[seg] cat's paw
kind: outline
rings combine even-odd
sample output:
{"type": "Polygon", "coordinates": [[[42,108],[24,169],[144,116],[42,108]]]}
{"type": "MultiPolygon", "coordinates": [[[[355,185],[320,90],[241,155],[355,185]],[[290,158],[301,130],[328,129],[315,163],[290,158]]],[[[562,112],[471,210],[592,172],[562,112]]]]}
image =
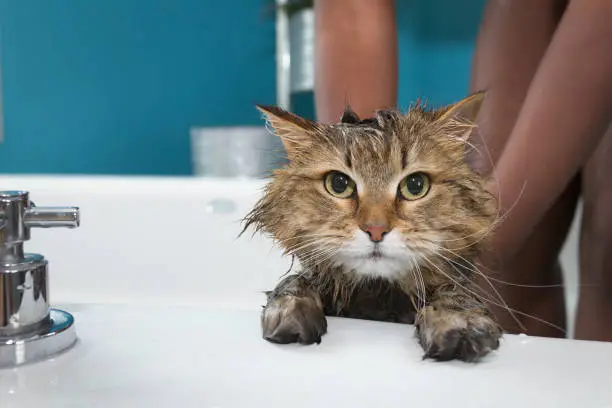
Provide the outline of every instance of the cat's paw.
{"type": "Polygon", "coordinates": [[[469,313],[453,311],[439,311],[431,310],[424,313],[424,317],[417,324],[417,335],[425,352],[424,357],[440,361],[446,361],[455,359],[470,362],[475,362],[499,347],[502,332],[500,327],[492,318],[478,314],[473,315],[469,313]]]}
{"type": "Polygon", "coordinates": [[[286,295],[271,299],[262,311],[261,322],[264,339],[274,343],[282,344],[293,343],[298,343],[306,345],[315,343],[319,344],[323,335],[327,332],[327,323],[322,304],[316,299],[309,297],[298,297],[290,295],[286,295]]]}

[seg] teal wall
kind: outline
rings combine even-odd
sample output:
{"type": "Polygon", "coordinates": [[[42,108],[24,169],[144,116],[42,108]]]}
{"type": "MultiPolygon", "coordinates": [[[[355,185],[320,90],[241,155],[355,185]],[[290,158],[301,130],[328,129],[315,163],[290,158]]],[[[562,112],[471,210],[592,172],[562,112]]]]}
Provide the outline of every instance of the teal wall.
{"type": "Polygon", "coordinates": [[[464,97],[469,91],[470,68],[476,37],[485,0],[397,0],[399,59],[400,70],[399,106],[405,108],[418,97],[425,99],[436,105],[451,103],[464,97]]]}
{"type": "MultiPolygon", "coordinates": [[[[65,173],[178,175],[191,174],[189,128],[193,125],[238,125],[261,124],[259,116],[253,107],[253,103],[273,103],[275,99],[274,26],[268,0],[228,1],[183,0],[0,0],[0,36],[5,128],[5,141],[0,146],[0,173],[65,173]]],[[[405,107],[416,97],[426,97],[436,104],[452,102],[466,94],[472,50],[483,0],[398,0],[400,59],[400,105],[405,107]]]]}
{"type": "Polygon", "coordinates": [[[0,0],[1,53],[5,126],[5,142],[0,145],[0,172],[35,173],[190,174],[189,127],[194,125],[260,124],[254,103],[273,103],[275,98],[274,27],[267,0],[229,1],[182,0],[0,0]]]}

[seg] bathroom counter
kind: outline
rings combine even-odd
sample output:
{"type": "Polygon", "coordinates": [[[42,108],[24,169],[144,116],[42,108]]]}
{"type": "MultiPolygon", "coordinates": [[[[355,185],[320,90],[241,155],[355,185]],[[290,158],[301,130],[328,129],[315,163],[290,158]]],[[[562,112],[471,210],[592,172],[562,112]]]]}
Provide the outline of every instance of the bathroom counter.
{"type": "Polygon", "coordinates": [[[612,344],[535,338],[524,336],[506,336],[499,350],[478,364],[456,362],[438,363],[421,359],[422,351],[415,340],[413,326],[333,318],[329,320],[329,331],[319,346],[275,345],[261,339],[259,325],[259,303],[245,304],[232,308],[218,304],[185,306],[91,305],[83,304],[59,305],[75,315],[79,340],[72,350],[51,360],[10,370],[0,370],[0,399],[2,408],[131,407],[265,408],[290,407],[478,407],[599,408],[612,407],[612,344]]]}

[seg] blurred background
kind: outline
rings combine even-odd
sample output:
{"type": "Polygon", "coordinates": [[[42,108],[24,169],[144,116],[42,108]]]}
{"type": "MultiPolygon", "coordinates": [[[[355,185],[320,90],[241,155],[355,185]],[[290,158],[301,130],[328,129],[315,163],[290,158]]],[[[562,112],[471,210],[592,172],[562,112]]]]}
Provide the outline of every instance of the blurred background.
{"type": "MultiPolygon", "coordinates": [[[[313,16],[311,0],[248,0],[234,1],[192,0],[0,0],[0,174],[151,176],[199,177],[203,176],[260,177],[283,161],[281,141],[267,133],[254,104],[277,104],[314,119],[313,16]]],[[[404,108],[420,96],[437,105],[457,101],[468,92],[469,73],[475,40],[485,0],[397,0],[400,74],[399,107],[404,108]]],[[[575,305],[577,294],[577,249],[580,208],[562,256],[570,281],[569,305],[575,305]]]]}
{"type": "MultiPolygon", "coordinates": [[[[256,174],[281,160],[275,141],[268,139],[255,104],[279,104],[307,117],[314,117],[312,53],[312,1],[288,0],[290,4],[281,7],[272,0],[215,1],[205,0],[0,0],[0,50],[2,137],[0,144],[0,174],[166,175],[170,176],[256,174]]],[[[470,62],[484,0],[449,2],[445,0],[406,0],[398,2],[400,65],[399,106],[405,107],[418,96],[426,97],[435,104],[450,103],[467,93],[470,62]]]]}

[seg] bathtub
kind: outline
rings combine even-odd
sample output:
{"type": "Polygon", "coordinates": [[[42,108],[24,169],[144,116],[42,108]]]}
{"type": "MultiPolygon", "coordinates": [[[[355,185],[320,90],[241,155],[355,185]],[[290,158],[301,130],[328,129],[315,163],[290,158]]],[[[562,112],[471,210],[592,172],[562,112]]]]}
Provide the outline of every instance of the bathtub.
{"type": "MultiPolygon", "coordinates": [[[[43,254],[49,261],[51,304],[75,315],[78,344],[59,356],[17,368],[0,370],[0,407],[204,407],[208,408],[285,407],[470,407],[566,407],[597,408],[612,407],[612,343],[591,342],[506,335],[500,349],[479,364],[424,362],[411,325],[329,318],[329,332],[319,346],[275,345],[260,339],[259,317],[265,290],[272,288],[291,263],[268,239],[248,234],[238,239],[240,220],[258,197],[262,182],[195,178],[0,176],[1,188],[27,190],[36,205],[75,205],[81,208],[81,227],[76,229],[34,229],[25,250],[43,254]]],[[[565,263],[576,260],[571,248],[565,251],[565,263]]]]}

